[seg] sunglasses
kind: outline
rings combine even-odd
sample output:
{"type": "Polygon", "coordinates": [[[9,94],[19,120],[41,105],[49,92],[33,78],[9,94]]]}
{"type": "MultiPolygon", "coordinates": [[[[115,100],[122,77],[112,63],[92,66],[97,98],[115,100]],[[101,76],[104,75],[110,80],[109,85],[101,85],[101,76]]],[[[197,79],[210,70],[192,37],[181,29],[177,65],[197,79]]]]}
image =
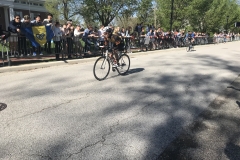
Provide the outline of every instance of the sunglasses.
{"type": "Polygon", "coordinates": [[[15,19],[19,19],[21,18],[17,18],[15,19]]]}

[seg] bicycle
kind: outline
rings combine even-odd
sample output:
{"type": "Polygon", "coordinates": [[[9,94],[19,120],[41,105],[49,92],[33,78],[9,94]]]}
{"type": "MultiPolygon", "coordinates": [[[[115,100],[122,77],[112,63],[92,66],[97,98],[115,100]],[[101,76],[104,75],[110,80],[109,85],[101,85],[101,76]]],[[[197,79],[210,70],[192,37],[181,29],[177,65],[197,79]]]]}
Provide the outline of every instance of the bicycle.
{"type": "Polygon", "coordinates": [[[118,65],[118,67],[113,67],[114,65],[114,59],[110,57],[110,55],[108,51],[109,50],[105,48],[107,47],[102,46],[98,46],[101,48],[103,55],[97,59],[94,65],[93,70],[94,77],[98,80],[101,81],[105,79],[106,79],[110,72],[110,68],[112,67],[113,72],[114,71],[118,70],[116,71],[120,74],[118,75],[124,75],[129,71],[130,65],[130,59],[128,55],[120,51],[118,53],[119,60],[118,65]],[[103,50],[105,50],[105,53],[103,50]],[[111,67],[110,66],[111,64],[111,67]]]}

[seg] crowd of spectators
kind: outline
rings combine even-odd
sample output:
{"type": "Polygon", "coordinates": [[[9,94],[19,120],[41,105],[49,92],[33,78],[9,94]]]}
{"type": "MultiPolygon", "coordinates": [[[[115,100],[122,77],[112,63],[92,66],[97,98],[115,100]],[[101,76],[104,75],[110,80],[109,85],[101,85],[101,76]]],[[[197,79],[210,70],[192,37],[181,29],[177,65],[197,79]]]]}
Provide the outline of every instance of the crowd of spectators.
{"type": "MultiPolygon", "coordinates": [[[[52,52],[51,45],[53,40],[55,47],[55,52],[57,61],[60,53],[65,52],[68,56],[68,58],[72,58],[73,52],[77,53],[82,56],[82,52],[86,54],[92,54],[90,51],[91,46],[98,49],[98,46],[103,45],[107,33],[109,39],[114,30],[114,26],[111,25],[107,26],[100,25],[99,27],[95,27],[89,26],[85,29],[80,25],[73,25],[72,20],[68,20],[65,24],[62,25],[58,22],[53,22],[53,15],[49,13],[45,19],[42,19],[41,15],[37,15],[33,21],[30,21],[30,16],[26,15],[21,19],[20,15],[16,15],[9,25],[8,29],[12,35],[17,35],[9,37],[10,47],[15,48],[19,55],[23,56],[30,55],[34,56],[39,55],[43,55],[42,46],[36,47],[32,46],[32,54],[27,53],[27,46],[26,42],[27,40],[24,34],[20,29],[25,27],[40,26],[45,26],[43,25],[51,26],[54,34],[52,41],[48,41],[43,48],[46,53],[51,54],[52,52]],[[85,43],[81,43],[82,40],[85,43]]],[[[203,37],[206,41],[210,34],[197,32],[187,31],[176,31],[178,30],[172,32],[166,31],[159,27],[157,28],[153,25],[149,25],[143,26],[143,23],[140,24],[137,24],[135,28],[129,27],[126,28],[122,27],[118,32],[119,35],[124,38],[124,43],[125,47],[134,46],[139,46],[140,50],[138,51],[143,51],[143,48],[146,44],[146,37],[149,37],[150,39],[149,43],[151,43],[153,49],[160,49],[161,46],[169,47],[169,43],[175,47],[178,47],[182,45],[190,34],[193,39],[197,41],[199,37],[203,37]],[[130,41],[137,39],[139,41],[130,41]]],[[[226,38],[230,37],[232,38],[237,35],[231,33],[218,33],[220,34],[215,33],[212,37],[218,38],[223,37],[226,43],[226,38]]],[[[4,34],[0,33],[2,36],[6,36],[4,34]]]]}

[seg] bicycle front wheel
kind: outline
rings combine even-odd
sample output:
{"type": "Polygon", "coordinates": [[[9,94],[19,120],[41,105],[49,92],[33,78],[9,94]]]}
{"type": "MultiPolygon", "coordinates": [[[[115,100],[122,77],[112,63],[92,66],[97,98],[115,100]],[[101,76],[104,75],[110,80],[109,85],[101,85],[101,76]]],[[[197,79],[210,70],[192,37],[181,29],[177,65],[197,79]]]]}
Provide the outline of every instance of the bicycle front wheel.
{"type": "Polygon", "coordinates": [[[130,59],[128,55],[126,54],[122,54],[119,58],[119,67],[118,65],[117,70],[120,75],[124,75],[129,71],[130,65],[130,59]]]}
{"type": "Polygon", "coordinates": [[[110,64],[109,59],[108,59],[105,57],[101,57],[97,59],[94,65],[93,69],[93,73],[95,78],[100,81],[106,79],[106,78],[108,75],[110,71],[110,64]]]}

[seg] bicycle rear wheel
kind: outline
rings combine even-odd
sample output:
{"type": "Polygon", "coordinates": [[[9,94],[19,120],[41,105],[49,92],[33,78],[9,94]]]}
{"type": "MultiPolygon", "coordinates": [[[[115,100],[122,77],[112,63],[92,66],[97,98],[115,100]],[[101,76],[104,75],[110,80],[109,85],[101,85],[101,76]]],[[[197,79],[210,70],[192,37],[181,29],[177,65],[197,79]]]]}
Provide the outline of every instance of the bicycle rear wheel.
{"type": "Polygon", "coordinates": [[[108,75],[110,71],[110,64],[109,59],[108,59],[105,57],[101,57],[97,59],[94,65],[93,69],[93,73],[95,78],[100,81],[106,79],[106,78],[108,75]]]}
{"type": "Polygon", "coordinates": [[[194,46],[192,44],[191,51],[194,51],[194,46]]]}
{"type": "Polygon", "coordinates": [[[119,58],[119,66],[116,68],[118,72],[120,75],[124,75],[129,71],[130,65],[130,59],[128,55],[126,54],[122,54],[119,58]]]}

